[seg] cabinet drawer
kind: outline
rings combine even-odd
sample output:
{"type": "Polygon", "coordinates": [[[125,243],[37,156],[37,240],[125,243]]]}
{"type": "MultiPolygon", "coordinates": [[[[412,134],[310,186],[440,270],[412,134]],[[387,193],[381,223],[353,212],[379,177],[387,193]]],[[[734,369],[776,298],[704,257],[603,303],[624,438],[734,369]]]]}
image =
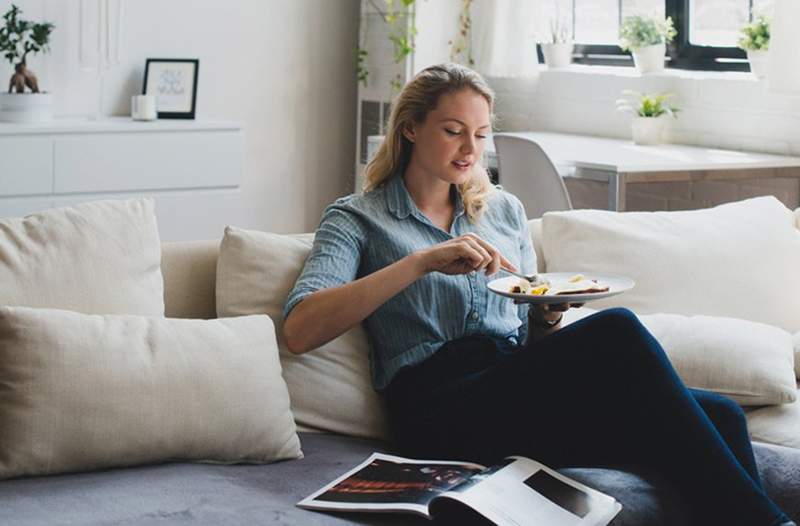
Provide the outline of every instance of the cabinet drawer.
{"type": "Polygon", "coordinates": [[[9,138],[1,137],[0,142],[0,196],[21,195],[51,194],[53,185],[53,143],[51,137],[17,137],[9,138]]]}
{"type": "Polygon", "coordinates": [[[118,133],[111,135],[90,134],[74,137],[59,137],[55,139],[55,193],[64,193],[177,189],[239,186],[243,168],[243,131],[188,132],[118,133]]]}

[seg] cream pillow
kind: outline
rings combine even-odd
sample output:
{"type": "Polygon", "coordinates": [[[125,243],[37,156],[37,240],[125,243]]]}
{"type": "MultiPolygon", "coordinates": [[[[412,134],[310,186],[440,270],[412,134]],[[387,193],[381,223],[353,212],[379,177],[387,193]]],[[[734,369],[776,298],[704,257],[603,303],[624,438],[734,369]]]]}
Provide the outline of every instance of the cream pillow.
{"type": "Polygon", "coordinates": [[[58,473],[169,460],[262,463],[302,457],[277,354],[273,323],[265,315],[223,320],[189,320],[117,315],[85,315],[69,311],[0,306],[0,430],[0,478],[58,473]]]}
{"type": "MultiPolygon", "coordinates": [[[[690,387],[703,389],[727,396],[745,406],[793,403],[797,397],[794,369],[793,344],[791,335],[781,329],[764,324],[731,318],[704,316],[687,316],[671,314],[638,315],[640,320],[662,346],[682,380],[690,387]]],[[[566,323],[572,323],[597,311],[585,308],[569,310],[565,316],[566,323]]]]}
{"type": "Polygon", "coordinates": [[[773,197],[760,197],[703,210],[672,212],[637,212],[621,213],[592,210],[547,213],[543,219],[543,250],[547,271],[588,272],[604,272],[628,275],[636,281],[636,287],[623,295],[593,302],[592,307],[624,306],[643,314],[661,312],[689,315],[703,314],[751,320],[780,327],[792,333],[800,330],[800,238],[793,213],[773,197]]]}
{"type": "Polygon", "coordinates": [[[132,199],[89,202],[72,207],[53,209],[21,218],[0,219],[0,304],[64,309],[97,314],[132,314],[156,316],[164,316],[163,280],[160,268],[161,249],[152,199],[132,199]]]}
{"type": "Polygon", "coordinates": [[[360,325],[318,349],[301,355],[296,355],[287,350],[282,334],[283,319],[282,312],[286,299],[301,271],[310,251],[313,240],[313,234],[288,236],[227,227],[221,245],[217,269],[217,315],[221,317],[255,314],[268,314],[275,323],[284,375],[291,396],[292,408],[296,420],[302,429],[320,430],[355,436],[385,439],[389,437],[382,401],[372,387],[369,366],[369,347],[365,331],[360,325]]]}
{"type": "Polygon", "coordinates": [[[793,336],[794,348],[795,370],[796,377],[800,380],[800,331],[793,336]]]}
{"type": "Polygon", "coordinates": [[[795,403],[759,408],[746,413],[749,431],[753,440],[786,446],[800,449],[800,401],[793,402],[795,403]]]}

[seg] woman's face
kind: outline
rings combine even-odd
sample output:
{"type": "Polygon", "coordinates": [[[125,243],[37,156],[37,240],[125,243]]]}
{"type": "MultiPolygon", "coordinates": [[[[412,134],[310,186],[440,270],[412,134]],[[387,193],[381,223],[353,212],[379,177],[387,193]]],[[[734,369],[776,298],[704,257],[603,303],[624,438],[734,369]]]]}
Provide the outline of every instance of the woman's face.
{"type": "Polygon", "coordinates": [[[489,105],[485,98],[470,88],[458,92],[442,95],[435,109],[429,113],[423,123],[415,123],[404,131],[405,137],[413,143],[410,165],[428,175],[449,183],[462,184],[468,180],[476,164],[480,161],[487,137],[491,130],[489,105]]]}

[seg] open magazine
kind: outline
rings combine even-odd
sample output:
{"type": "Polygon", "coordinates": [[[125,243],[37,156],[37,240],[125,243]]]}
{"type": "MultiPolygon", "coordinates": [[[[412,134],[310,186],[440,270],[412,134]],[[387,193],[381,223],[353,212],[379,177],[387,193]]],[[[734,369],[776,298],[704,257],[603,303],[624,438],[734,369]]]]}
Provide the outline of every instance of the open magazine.
{"type": "Polygon", "coordinates": [[[335,511],[409,512],[455,524],[482,522],[505,526],[606,526],[623,507],[614,498],[585,486],[535,461],[519,456],[508,457],[499,464],[488,467],[472,463],[445,461],[416,460],[378,453],[374,453],[362,463],[297,504],[300,508],[335,511]]]}

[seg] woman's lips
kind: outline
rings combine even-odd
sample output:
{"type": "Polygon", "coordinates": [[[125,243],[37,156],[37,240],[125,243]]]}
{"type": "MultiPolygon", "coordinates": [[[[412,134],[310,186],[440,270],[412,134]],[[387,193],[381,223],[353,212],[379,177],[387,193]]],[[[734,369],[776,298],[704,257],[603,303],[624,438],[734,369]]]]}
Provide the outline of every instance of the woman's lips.
{"type": "Polygon", "coordinates": [[[472,162],[462,161],[453,161],[451,164],[455,166],[458,169],[464,171],[468,170],[472,165],[472,162]]]}

